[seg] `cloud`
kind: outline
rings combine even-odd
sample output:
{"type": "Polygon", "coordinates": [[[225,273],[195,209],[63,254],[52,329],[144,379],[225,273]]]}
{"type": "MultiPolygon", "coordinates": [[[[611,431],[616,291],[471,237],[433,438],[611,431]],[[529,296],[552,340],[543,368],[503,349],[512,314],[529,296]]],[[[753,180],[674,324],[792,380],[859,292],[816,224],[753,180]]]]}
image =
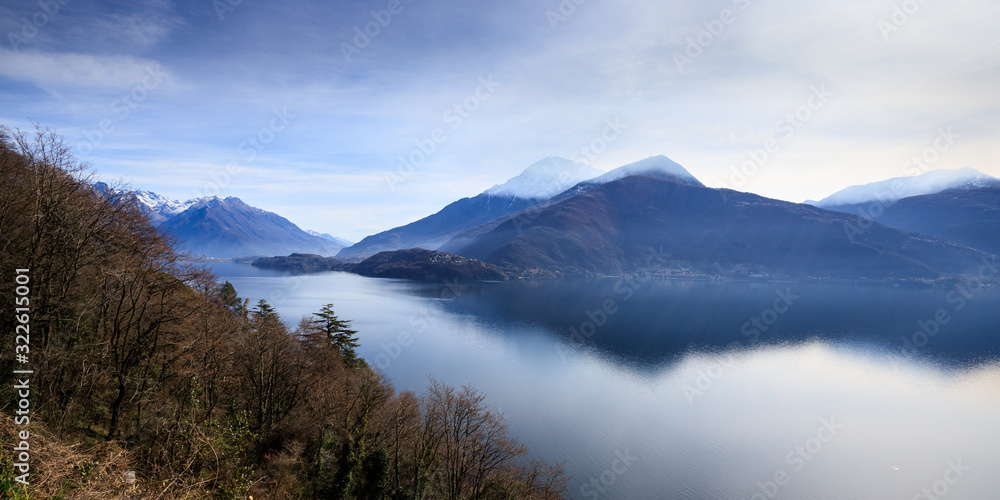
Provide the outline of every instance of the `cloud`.
{"type": "Polygon", "coordinates": [[[176,22],[175,20],[145,13],[137,13],[135,14],[111,14],[94,19],[89,26],[89,30],[94,37],[136,50],[142,50],[153,46],[167,38],[176,22]]]}
{"type": "Polygon", "coordinates": [[[299,2],[294,8],[278,3],[242,2],[221,21],[208,1],[185,0],[136,3],[75,0],[21,53],[0,51],[0,111],[12,118],[30,117],[62,130],[89,131],[105,118],[117,118],[113,101],[141,81],[150,66],[160,65],[176,92],[157,92],[118,122],[90,158],[96,166],[134,177],[139,188],[172,191],[201,188],[212,169],[238,159],[246,168],[227,194],[276,203],[279,197],[296,198],[287,208],[305,213],[313,206],[346,214],[318,229],[350,234],[424,217],[458,197],[471,195],[504,181],[546,155],[568,156],[592,143],[607,120],[619,118],[628,130],[589,163],[606,170],[652,155],[666,154],[710,185],[727,186],[733,167],[746,161],[748,151],[776,133],[775,122],[800,107],[815,85],[827,85],[835,95],[741,188],[788,200],[823,197],[836,188],[900,175],[900,166],[943,126],[954,126],[963,139],[936,167],[971,166],[1000,177],[993,138],[1000,129],[1000,95],[993,91],[1000,74],[1000,41],[992,21],[1000,17],[1000,4],[978,1],[926,2],[886,39],[878,26],[901,0],[852,0],[808,2],[789,0],[657,0],[564,2],[560,0],[514,0],[502,3],[466,0],[410,1],[348,62],[340,45],[351,42],[389,1],[299,2]],[[449,137],[393,192],[382,179],[439,128],[449,137]],[[250,162],[240,155],[239,144],[269,124],[275,108],[286,108],[297,117],[250,162]],[[479,77],[491,75],[503,85],[454,129],[444,114],[476,93],[479,77]],[[706,47],[680,72],[674,57],[700,36],[706,47]],[[546,12],[575,5],[553,29],[546,12]],[[379,213],[362,221],[345,210],[358,208],[379,213]],[[733,10],[734,19],[718,31],[723,9],[733,10]],[[337,207],[326,207],[322,192],[335,193],[337,207]]]}
{"type": "Polygon", "coordinates": [[[26,51],[16,52],[0,49],[0,76],[13,80],[31,83],[47,90],[71,88],[124,90],[141,83],[151,75],[161,81],[159,85],[165,88],[175,85],[176,81],[170,70],[154,60],[125,56],[106,56],[76,53],[49,53],[34,51],[30,52],[26,51]]]}

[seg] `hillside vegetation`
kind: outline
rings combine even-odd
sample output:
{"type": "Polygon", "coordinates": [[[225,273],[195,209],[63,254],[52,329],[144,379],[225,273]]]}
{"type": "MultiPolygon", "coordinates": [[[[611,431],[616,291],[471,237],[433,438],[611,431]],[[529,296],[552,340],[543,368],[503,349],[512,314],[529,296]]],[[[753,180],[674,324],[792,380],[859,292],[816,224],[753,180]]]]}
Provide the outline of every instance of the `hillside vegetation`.
{"type": "Polygon", "coordinates": [[[134,203],[92,190],[87,171],[58,136],[41,129],[30,134],[3,129],[0,139],[0,299],[0,335],[5,354],[15,345],[15,269],[30,269],[30,364],[19,364],[7,353],[1,360],[0,408],[4,435],[29,430],[31,451],[30,486],[19,484],[10,445],[0,450],[0,497],[5,498],[451,498],[560,498],[566,487],[561,467],[527,459],[526,448],[508,436],[502,415],[485,406],[484,395],[469,387],[455,389],[432,379],[425,393],[396,392],[384,377],[355,356],[355,346],[365,340],[328,306],[290,329],[265,301],[250,307],[228,283],[221,284],[204,269],[186,264],[167,238],[149,223],[134,203]],[[30,424],[15,423],[14,369],[31,368],[30,424]]]}

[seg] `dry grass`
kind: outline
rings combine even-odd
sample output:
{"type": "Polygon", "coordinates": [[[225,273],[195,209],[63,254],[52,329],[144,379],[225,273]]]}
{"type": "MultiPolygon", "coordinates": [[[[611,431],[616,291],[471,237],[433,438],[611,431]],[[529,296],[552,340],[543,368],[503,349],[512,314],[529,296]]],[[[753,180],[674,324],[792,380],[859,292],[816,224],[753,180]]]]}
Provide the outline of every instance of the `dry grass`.
{"type": "MultiPolygon", "coordinates": [[[[99,442],[87,444],[66,442],[57,438],[46,430],[43,424],[35,420],[29,425],[31,451],[30,498],[82,499],[100,499],[113,500],[166,498],[173,499],[197,499],[211,497],[206,491],[182,482],[177,477],[173,480],[150,480],[138,472],[130,452],[114,442],[99,442]],[[131,470],[135,481],[128,481],[127,474],[131,470]]],[[[0,434],[13,436],[23,428],[15,426],[13,418],[4,414],[0,424],[0,434]]],[[[12,449],[4,448],[2,452],[2,462],[8,464],[13,462],[12,449]]]]}

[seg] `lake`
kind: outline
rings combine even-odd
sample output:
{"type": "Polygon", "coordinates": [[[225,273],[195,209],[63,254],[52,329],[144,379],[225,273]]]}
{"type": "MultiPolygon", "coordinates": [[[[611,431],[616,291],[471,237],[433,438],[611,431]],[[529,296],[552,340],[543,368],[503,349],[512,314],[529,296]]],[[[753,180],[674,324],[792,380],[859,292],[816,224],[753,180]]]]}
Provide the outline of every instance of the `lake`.
{"type": "Polygon", "coordinates": [[[975,499],[998,498],[1000,478],[1000,292],[994,289],[897,287],[882,285],[598,279],[572,279],[463,284],[432,284],[369,278],[335,272],[296,276],[229,262],[211,264],[220,279],[232,282],[242,297],[268,300],[291,326],[328,302],[360,332],[360,355],[387,374],[398,389],[421,392],[430,376],[454,386],[470,384],[487,394],[488,403],[504,412],[513,436],[528,445],[532,454],[549,461],[566,461],[573,498],[702,499],[975,499]]]}

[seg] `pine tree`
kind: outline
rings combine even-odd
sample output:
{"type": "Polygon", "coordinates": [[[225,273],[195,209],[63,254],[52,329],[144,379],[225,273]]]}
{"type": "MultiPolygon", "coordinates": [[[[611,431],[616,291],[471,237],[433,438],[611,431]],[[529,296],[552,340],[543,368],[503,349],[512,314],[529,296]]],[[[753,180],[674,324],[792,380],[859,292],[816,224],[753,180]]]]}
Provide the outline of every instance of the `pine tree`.
{"type": "Polygon", "coordinates": [[[239,297],[235,288],[228,280],[219,288],[219,298],[223,306],[239,316],[246,317],[247,313],[248,299],[242,299],[239,297]]]}
{"type": "Polygon", "coordinates": [[[356,368],[363,365],[364,361],[357,357],[356,349],[360,346],[356,335],[357,331],[350,329],[350,321],[339,319],[333,309],[333,304],[328,304],[323,306],[319,313],[313,313],[319,318],[314,321],[321,330],[325,332],[327,340],[340,352],[346,366],[356,368]]]}
{"type": "Polygon", "coordinates": [[[256,319],[263,322],[277,321],[279,320],[279,316],[275,309],[268,303],[264,299],[260,299],[256,307],[251,311],[256,319]]]}

